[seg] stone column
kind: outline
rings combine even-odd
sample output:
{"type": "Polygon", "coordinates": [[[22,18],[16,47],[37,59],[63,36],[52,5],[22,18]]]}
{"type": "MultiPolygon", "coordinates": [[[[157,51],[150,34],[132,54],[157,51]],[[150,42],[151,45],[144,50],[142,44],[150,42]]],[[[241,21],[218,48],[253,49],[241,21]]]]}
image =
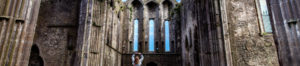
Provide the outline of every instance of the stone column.
{"type": "Polygon", "coordinates": [[[0,26],[0,47],[1,45],[0,54],[0,64],[3,65],[14,66],[18,66],[27,65],[28,63],[31,45],[33,40],[36,22],[37,19],[40,2],[40,0],[5,0],[7,1],[2,0],[1,2],[5,5],[0,5],[0,7],[6,6],[5,7],[5,9],[0,9],[2,11],[4,11],[2,16],[1,14],[0,17],[0,21],[1,19],[0,26]]]}
{"type": "Polygon", "coordinates": [[[75,61],[75,64],[73,65],[80,66],[88,66],[89,59],[88,58],[89,55],[90,41],[89,42],[91,35],[90,37],[91,31],[92,21],[93,5],[93,1],[95,0],[82,0],[81,2],[80,11],[80,15],[79,24],[77,40],[77,53],[75,61]]]}

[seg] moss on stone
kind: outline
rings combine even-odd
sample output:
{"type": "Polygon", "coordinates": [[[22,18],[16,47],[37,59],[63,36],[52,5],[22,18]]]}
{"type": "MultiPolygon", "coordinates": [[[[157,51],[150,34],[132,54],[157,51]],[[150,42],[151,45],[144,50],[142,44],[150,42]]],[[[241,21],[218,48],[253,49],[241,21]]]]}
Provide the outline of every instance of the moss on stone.
{"type": "Polygon", "coordinates": [[[126,6],[121,6],[120,9],[122,11],[124,11],[125,7],[126,6]]]}
{"type": "Polygon", "coordinates": [[[182,4],[176,4],[175,8],[172,9],[169,14],[170,16],[174,16],[175,14],[179,14],[180,12],[180,11],[182,4]]]}
{"type": "Polygon", "coordinates": [[[132,18],[132,13],[133,15],[132,11],[133,13],[133,7],[128,7],[130,11],[130,17],[129,19],[131,22],[132,18]]]}

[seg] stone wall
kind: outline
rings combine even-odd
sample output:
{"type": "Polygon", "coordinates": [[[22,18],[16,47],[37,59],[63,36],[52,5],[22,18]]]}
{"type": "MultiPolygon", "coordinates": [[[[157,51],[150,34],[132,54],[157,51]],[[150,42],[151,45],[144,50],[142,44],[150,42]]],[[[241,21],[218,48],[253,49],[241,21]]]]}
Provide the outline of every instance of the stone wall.
{"type": "MultiPolygon", "coordinates": [[[[41,3],[41,9],[39,10],[40,14],[39,13],[38,21],[35,34],[34,43],[32,43],[38,47],[40,52],[39,53],[41,57],[42,58],[45,66],[70,66],[74,64],[74,60],[76,52],[75,50],[76,48],[77,33],[78,27],[79,10],[80,0],[60,0],[62,1],[56,0],[42,0],[41,3]]],[[[29,61],[33,61],[35,60],[31,60],[29,61]]]]}
{"type": "Polygon", "coordinates": [[[225,6],[227,14],[225,14],[227,18],[228,22],[223,22],[223,26],[228,26],[228,28],[224,27],[225,36],[228,35],[230,36],[224,39],[229,41],[231,49],[232,59],[233,66],[278,66],[278,61],[276,49],[273,38],[272,34],[264,34],[260,32],[258,16],[257,8],[255,0],[224,0],[226,4],[222,4],[225,6]]]}
{"type": "Polygon", "coordinates": [[[25,66],[27,65],[29,61],[30,51],[32,45],[33,39],[35,32],[34,33],[35,30],[38,12],[40,4],[40,0],[1,0],[0,7],[0,65],[3,66],[25,66]]]}
{"type": "Polygon", "coordinates": [[[300,1],[296,0],[287,0],[283,1],[279,0],[267,0],[267,2],[269,6],[269,13],[271,17],[273,32],[275,43],[277,47],[278,55],[280,66],[299,66],[300,64],[300,55],[299,57],[300,51],[300,46],[299,48],[300,40],[299,30],[300,24],[300,12],[299,14],[300,8],[299,10],[300,1]],[[278,5],[279,4],[281,5],[278,5]]]}
{"type": "Polygon", "coordinates": [[[222,38],[222,26],[220,19],[220,14],[218,0],[183,0],[182,3],[183,4],[181,8],[182,10],[180,17],[181,15],[181,21],[180,25],[181,29],[180,28],[181,34],[182,60],[183,66],[226,66],[226,61],[224,45],[222,38]]]}
{"type": "Polygon", "coordinates": [[[77,41],[79,45],[77,45],[77,49],[79,52],[76,57],[76,64],[79,66],[85,65],[96,66],[120,66],[121,64],[121,54],[123,39],[123,29],[122,27],[124,22],[122,22],[123,18],[122,7],[121,9],[122,4],[120,0],[116,1],[112,0],[83,0],[81,1],[80,12],[80,16],[78,33],[78,37],[79,39],[77,41]]]}
{"type": "Polygon", "coordinates": [[[260,32],[258,14],[255,1],[253,0],[241,1],[243,0],[224,0],[206,1],[186,0],[182,1],[183,5],[182,11],[183,11],[181,15],[182,19],[181,23],[182,51],[183,65],[206,65],[229,65],[233,64],[233,66],[253,66],[251,65],[258,66],[256,65],[276,66],[278,65],[278,61],[277,57],[276,50],[272,34],[271,35],[260,32]],[[219,56],[214,58],[207,58],[207,56],[211,57],[212,56],[219,56]],[[220,8],[218,3],[220,3],[220,8]],[[220,22],[222,19],[222,23],[220,22]]]}
{"type": "Polygon", "coordinates": [[[175,7],[178,3],[175,2],[175,0],[129,0],[125,2],[124,1],[125,6],[124,13],[127,20],[123,21],[126,23],[123,30],[125,30],[124,35],[126,35],[126,43],[123,43],[123,48],[124,46],[122,57],[122,66],[128,66],[132,65],[132,61],[131,56],[133,52],[134,54],[133,48],[133,44],[134,38],[133,40],[134,28],[133,30],[134,24],[134,20],[138,18],[139,26],[138,30],[139,36],[138,34],[139,38],[138,41],[139,47],[138,51],[144,54],[145,58],[143,64],[142,62],[143,66],[144,66],[150,63],[157,64],[159,65],[157,66],[179,66],[182,64],[177,62],[181,62],[179,47],[175,37],[179,37],[174,33],[177,29],[172,27],[177,27],[178,21],[180,20],[178,12],[175,12],[175,7]],[[155,27],[153,27],[155,31],[154,32],[154,38],[155,50],[153,51],[149,51],[149,23],[150,19],[153,19],[155,27]],[[169,20],[170,30],[170,47],[171,51],[166,53],[165,48],[165,39],[164,35],[165,33],[165,29],[164,25],[165,20],[169,20]],[[176,64],[173,63],[178,63],[176,64]]]}
{"type": "Polygon", "coordinates": [[[133,19],[139,19],[139,52],[143,53],[145,57],[143,66],[150,64],[157,64],[157,66],[233,66],[279,66],[278,59],[274,42],[273,35],[261,32],[256,1],[258,0],[182,0],[180,5],[173,0],[129,0],[123,3],[121,0],[34,0],[19,0],[15,1],[9,0],[0,0],[0,66],[34,66],[38,65],[53,66],[130,66],[132,62],[131,55],[133,52],[133,23],[133,19]],[[156,50],[153,52],[148,51],[149,35],[149,19],[154,17],[155,25],[155,46],[156,50]],[[170,36],[171,52],[165,52],[164,20],[169,20],[170,24],[170,36]],[[41,1],[41,6],[39,5],[41,1]]]}

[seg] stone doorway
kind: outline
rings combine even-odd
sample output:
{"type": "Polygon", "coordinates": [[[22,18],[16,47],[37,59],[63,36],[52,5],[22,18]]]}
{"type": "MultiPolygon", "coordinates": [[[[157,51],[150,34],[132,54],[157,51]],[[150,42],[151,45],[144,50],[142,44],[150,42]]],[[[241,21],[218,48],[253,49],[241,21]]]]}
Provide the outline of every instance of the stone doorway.
{"type": "Polygon", "coordinates": [[[148,62],[146,66],[157,66],[157,64],[153,62],[150,62],[149,64],[148,62]]]}
{"type": "Polygon", "coordinates": [[[33,45],[31,49],[30,58],[28,66],[44,66],[44,64],[43,60],[39,54],[39,50],[38,46],[34,45],[33,45]]]}

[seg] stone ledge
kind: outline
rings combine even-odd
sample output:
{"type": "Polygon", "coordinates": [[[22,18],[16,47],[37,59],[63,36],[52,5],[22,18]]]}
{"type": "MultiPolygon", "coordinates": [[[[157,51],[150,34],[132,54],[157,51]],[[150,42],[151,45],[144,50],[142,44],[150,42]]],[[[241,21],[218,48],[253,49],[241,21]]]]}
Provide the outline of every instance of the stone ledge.
{"type": "Polygon", "coordinates": [[[0,16],[0,20],[9,20],[11,18],[8,16],[0,16]]]}
{"type": "Polygon", "coordinates": [[[300,22],[299,21],[299,19],[294,19],[296,20],[289,20],[288,22],[289,24],[294,23],[300,22]]]}
{"type": "Polygon", "coordinates": [[[16,18],[16,22],[24,23],[26,21],[22,18],[16,18]]]}

